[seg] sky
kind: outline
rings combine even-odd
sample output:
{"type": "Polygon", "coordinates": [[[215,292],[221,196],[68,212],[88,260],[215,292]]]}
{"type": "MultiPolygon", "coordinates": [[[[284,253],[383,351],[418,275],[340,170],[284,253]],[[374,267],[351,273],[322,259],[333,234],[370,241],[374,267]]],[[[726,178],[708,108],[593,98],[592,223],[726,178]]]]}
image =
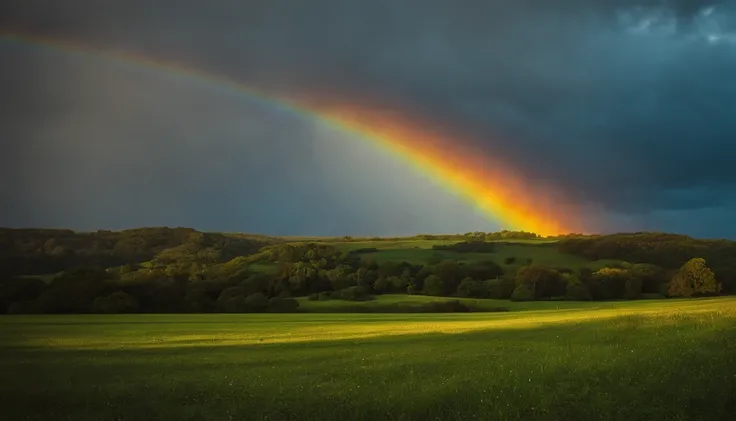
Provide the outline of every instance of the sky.
{"type": "MultiPolygon", "coordinates": [[[[347,103],[390,104],[459,134],[457,141],[491,159],[502,159],[530,181],[541,180],[560,189],[583,210],[579,216],[590,232],[667,231],[700,237],[736,239],[736,27],[736,1],[646,0],[479,0],[355,1],[341,0],[173,1],[151,0],[7,0],[0,3],[0,32],[69,41],[95,49],[120,50],[225,77],[276,95],[329,94],[347,103]]],[[[117,229],[145,226],[186,226],[209,231],[233,231],[288,235],[401,235],[513,229],[474,208],[470,202],[360,136],[216,86],[142,68],[0,38],[0,227],[66,227],[80,230],[117,229]]]]}

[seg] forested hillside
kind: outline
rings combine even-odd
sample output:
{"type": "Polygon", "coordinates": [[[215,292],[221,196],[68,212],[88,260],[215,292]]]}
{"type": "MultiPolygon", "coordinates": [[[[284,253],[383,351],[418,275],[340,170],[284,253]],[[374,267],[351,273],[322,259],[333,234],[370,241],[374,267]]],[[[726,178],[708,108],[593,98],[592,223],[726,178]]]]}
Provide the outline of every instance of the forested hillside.
{"type": "Polygon", "coordinates": [[[275,238],[234,234],[202,233],[190,228],[167,228],[145,228],[120,231],[100,231],[88,233],[79,233],[69,230],[29,229],[0,229],[0,275],[16,275],[47,274],[73,268],[104,269],[109,267],[146,262],[156,257],[162,260],[175,260],[184,258],[205,263],[214,263],[229,260],[237,256],[252,254],[265,245],[281,241],[275,238]]]}
{"type": "Polygon", "coordinates": [[[736,242],[725,240],[701,240],[681,235],[661,233],[632,233],[570,238],[559,241],[558,247],[561,252],[578,255],[589,260],[610,259],[615,259],[633,263],[646,263],[669,269],[676,269],[692,258],[698,257],[703,258],[714,272],[716,277],[723,285],[723,291],[729,293],[736,293],[736,242]]]}
{"type": "MultiPolygon", "coordinates": [[[[521,232],[479,233],[438,236],[425,235],[402,239],[380,239],[326,238],[309,241],[240,234],[204,233],[188,228],[146,228],[114,232],[76,233],[68,230],[0,229],[0,311],[11,313],[225,312],[297,311],[298,303],[293,297],[307,297],[311,300],[370,300],[380,294],[403,294],[525,301],[532,300],[606,300],[682,296],[713,295],[736,292],[736,242],[708,241],[668,234],[646,233],[585,237],[576,235],[552,239],[521,232]]],[[[430,311],[470,311],[458,302],[448,302],[425,310],[430,311]]]]}

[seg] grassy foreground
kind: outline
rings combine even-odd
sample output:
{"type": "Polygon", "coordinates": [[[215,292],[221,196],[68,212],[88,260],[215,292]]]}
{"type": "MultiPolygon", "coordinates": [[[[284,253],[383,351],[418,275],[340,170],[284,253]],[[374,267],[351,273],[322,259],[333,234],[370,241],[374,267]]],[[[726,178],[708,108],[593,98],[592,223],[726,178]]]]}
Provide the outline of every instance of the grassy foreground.
{"type": "Polygon", "coordinates": [[[736,411],[736,298],[635,303],[564,310],[532,310],[506,313],[416,314],[164,315],[7,316],[0,318],[0,405],[3,420],[373,420],[729,420],[736,411]]]}

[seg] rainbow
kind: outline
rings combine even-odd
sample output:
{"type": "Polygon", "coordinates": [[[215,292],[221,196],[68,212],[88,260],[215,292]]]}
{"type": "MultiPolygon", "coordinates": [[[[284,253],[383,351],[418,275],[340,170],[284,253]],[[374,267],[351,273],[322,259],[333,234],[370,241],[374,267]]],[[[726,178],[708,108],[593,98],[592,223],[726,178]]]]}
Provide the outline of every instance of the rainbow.
{"type": "Polygon", "coordinates": [[[89,47],[71,42],[54,39],[10,34],[0,36],[2,42],[30,46],[111,61],[117,64],[157,71],[208,84],[218,88],[239,93],[251,99],[302,117],[320,120],[329,125],[359,135],[358,137],[385,149],[444,187],[450,193],[463,197],[489,219],[502,221],[506,229],[533,232],[544,236],[586,231],[576,223],[578,212],[558,195],[525,182],[523,178],[499,159],[492,160],[465,146],[466,144],[425,121],[414,117],[385,111],[380,108],[318,95],[303,95],[288,97],[275,96],[225,77],[192,69],[173,62],[155,60],[126,52],[89,47]]]}

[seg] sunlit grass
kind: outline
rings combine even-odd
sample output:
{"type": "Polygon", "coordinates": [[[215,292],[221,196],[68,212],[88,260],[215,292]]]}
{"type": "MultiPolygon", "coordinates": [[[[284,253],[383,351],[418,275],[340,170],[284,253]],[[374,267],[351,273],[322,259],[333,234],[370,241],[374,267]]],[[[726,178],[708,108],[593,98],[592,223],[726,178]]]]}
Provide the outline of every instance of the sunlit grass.
{"type": "Polygon", "coordinates": [[[308,420],[429,419],[478,420],[649,420],[727,420],[736,386],[736,298],[599,303],[598,307],[569,310],[543,309],[504,313],[436,314],[347,314],[7,316],[0,318],[0,400],[4,419],[105,420],[227,420],[231,419],[308,420]]]}
{"type": "Polygon", "coordinates": [[[711,300],[663,301],[635,303],[623,302],[574,311],[549,310],[527,311],[520,315],[505,313],[377,315],[346,314],[319,316],[298,316],[282,314],[266,315],[211,315],[204,319],[198,315],[176,316],[144,315],[50,316],[31,316],[29,325],[36,326],[48,324],[59,326],[86,325],[93,335],[57,335],[53,337],[31,337],[20,343],[25,346],[73,349],[165,348],[171,346],[201,346],[270,344],[334,340],[349,340],[375,337],[437,333],[456,334],[480,330],[512,330],[616,318],[624,320],[628,317],[654,316],[652,321],[665,321],[672,318],[701,313],[718,314],[736,313],[734,299],[709,299],[711,300]],[[154,326],[158,323],[171,324],[171,320],[177,322],[159,334],[141,335],[141,322],[154,326]],[[218,326],[205,333],[187,333],[196,323],[205,322],[218,326]],[[116,326],[113,332],[96,332],[100,325],[116,326]],[[95,317],[94,324],[87,324],[88,317],[95,317]],[[177,325],[188,326],[184,334],[177,325]]]}

